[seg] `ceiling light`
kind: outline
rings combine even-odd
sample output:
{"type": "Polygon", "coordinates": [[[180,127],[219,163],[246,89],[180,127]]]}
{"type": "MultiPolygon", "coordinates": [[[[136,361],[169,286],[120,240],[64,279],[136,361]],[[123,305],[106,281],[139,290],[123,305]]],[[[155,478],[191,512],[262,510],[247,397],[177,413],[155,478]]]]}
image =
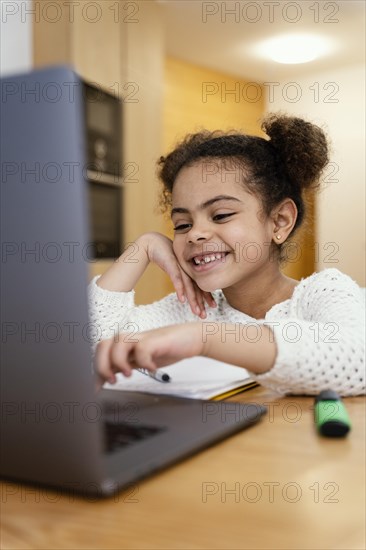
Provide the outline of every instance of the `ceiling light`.
{"type": "Polygon", "coordinates": [[[268,57],[277,63],[288,64],[297,64],[309,62],[329,52],[332,48],[330,41],[326,38],[313,35],[286,35],[267,40],[259,44],[255,49],[256,53],[263,57],[268,57]]]}

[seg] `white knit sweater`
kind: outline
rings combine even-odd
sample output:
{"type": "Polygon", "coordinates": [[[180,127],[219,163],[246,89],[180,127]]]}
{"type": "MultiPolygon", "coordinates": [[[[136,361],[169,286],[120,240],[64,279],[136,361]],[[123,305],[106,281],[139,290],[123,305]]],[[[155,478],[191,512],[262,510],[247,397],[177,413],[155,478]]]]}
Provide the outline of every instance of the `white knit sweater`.
{"type": "MultiPolygon", "coordinates": [[[[348,276],[333,268],[322,271],[300,281],[291,298],[272,307],[262,320],[256,320],[230,306],[221,290],[213,292],[218,308],[207,308],[207,318],[203,322],[228,323],[235,324],[239,335],[241,330],[249,329],[246,336],[254,341],[261,325],[266,324],[273,328],[278,351],[274,366],[265,374],[253,376],[260,384],[281,393],[314,395],[324,389],[332,389],[343,396],[365,394],[365,300],[360,287],[348,276]],[[257,325],[257,329],[245,327],[248,323],[257,325]]],[[[134,292],[117,292],[105,290],[96,285],[96,276],[89,285],[89,300],[91,321],[96,328],[98,340],[112,337],[120,332],[139,332],[174,324],[201,321],[191,311],[189,305],[180,303],[174,293],[150,305],[134,306],[134,292]]],[[[236,338],[235,334],[227,338],[236,338]]]]}

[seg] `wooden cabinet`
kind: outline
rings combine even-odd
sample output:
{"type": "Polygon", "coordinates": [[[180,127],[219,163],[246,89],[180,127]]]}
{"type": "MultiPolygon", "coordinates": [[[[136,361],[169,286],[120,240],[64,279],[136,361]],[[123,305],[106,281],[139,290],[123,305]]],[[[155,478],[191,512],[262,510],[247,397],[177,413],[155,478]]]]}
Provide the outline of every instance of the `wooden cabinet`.
{"type": "MultiPolygon", "coordinates": [[[[152,230],[164,231],[164,223],[154,207],[157,201],[158,184],[155,177],[155,164],[162,151],[161,139],[162,131],[162,98],[164,73],[163,30],[159,7],[155,2],[108,0],[93,2],[85,0],[64,2],[48,4],[47,10],[42,7],[42,2],[37,2],[39,12],[34,19],[34,67],[63,63],[69,64],[86,80],[115,94],[123,99],[122,157],[125,170],[124,182],[123,229],[125,243],[135,240],[141,233],[152,230]]],[[[136,302],[147,303],[164,296],[166,287],[166,276],[157,268],[150,265],[136,287],[136,302]]],[[[91,276],[102,272],[110,265],[111,261],[99,261],[91,264],[91,276]]]]}

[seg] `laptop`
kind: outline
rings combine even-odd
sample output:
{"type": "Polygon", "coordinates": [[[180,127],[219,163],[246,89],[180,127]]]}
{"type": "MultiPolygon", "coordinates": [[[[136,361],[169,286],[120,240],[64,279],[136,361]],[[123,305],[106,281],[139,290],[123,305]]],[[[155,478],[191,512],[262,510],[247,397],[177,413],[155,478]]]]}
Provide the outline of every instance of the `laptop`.
{"type": "Polygon", "coordinates": [[[88,182],[86,178],[86,145],[82,83],[80,78],[69,66],[55,66],[1,79],[1,249],[2,253],[1,302],[1,477],[98,496],[108,496],[146,476],[256,423],[265,412],[265,408],[255,403],[247,404],[208,401],[103,389],[96,393],[92,362],[91,344],[99,329],[89,322],[87,295],[88,273],[90,254],[88,182]]]}

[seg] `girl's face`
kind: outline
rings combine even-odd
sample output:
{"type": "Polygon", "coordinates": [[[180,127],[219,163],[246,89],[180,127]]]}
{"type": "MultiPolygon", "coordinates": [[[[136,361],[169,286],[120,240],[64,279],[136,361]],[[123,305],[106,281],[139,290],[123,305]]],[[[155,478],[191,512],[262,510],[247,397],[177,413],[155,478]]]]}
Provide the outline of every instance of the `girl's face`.
{"type": "Polygon", "coordinates": [[[173,249],[182,268],[197,284],[204,291],[223,289],[242,284],[267,269],[271,258],[270,250],[275,223],[263,215],[261,201],[244,188],[240,170],[228,170],[220,163],[197,162],[197,163],[180,171],[174,185],[172,195],[172,218],[174,229],[173,249]]]}

